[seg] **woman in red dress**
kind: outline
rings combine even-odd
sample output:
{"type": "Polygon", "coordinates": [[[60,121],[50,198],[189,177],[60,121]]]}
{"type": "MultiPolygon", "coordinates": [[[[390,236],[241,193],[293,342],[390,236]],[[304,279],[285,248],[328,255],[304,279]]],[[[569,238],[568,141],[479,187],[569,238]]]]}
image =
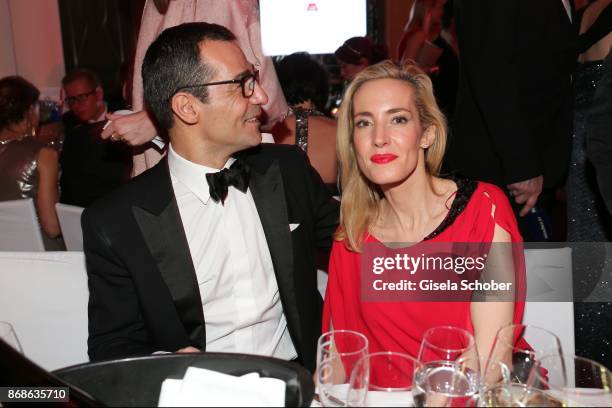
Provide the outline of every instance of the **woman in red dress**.
{"type": "MultiPolygon", "coordinates": [[[[385,242],[406,243],[434,242],[521,243],[521,239],[513,213],[504,193],[498,187],[485,183],[462,179],[447,179],[439,177],[446,141],[446,126],[444,117],[436,104],[430,79],[416,66],[400,67],[388,60],[368,68],[357,76],[347,90],[339,115],[337,140],[343,190],[340,223],[331,255],[324,313],[324,331],[331,329],[347,329],[359,331],[369,339],[370,352],[385,351],[403,352],[416,357],[424,332],[433,326],[448,325],[466,329],[473,333],[482,364],[486,358],[499,328],[513,322],[520,322],[523,310],[523,301],[451,302],[364,302],[361,295],[363,245],[381,245],[385,242]]],[[[521,246],[513,245],[513,253],[508,256],[511,266],[524,270],[521,246]]],[[[524,289],[523,278],[519,273],[515,287],[524,289]]]]}

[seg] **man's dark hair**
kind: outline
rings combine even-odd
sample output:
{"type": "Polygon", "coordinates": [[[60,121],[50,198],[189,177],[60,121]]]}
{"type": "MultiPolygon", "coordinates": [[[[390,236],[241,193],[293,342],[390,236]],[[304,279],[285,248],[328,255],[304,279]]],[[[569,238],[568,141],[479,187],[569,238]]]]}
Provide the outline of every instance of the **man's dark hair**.
{"type": "MultiPolygon", "coordinates": [[[[171,108],[171,99],[178,89],[185,86],[209,82],[215,73],[206,61],[200,59],[200,43],[207,40],[232,41],[236,39],[233,33],[226,28],[220,25],[201,22],[183,24],[164,30],[148,49],[145,56],[142,67],[142,75],[145,104],[155,118],[158,126],[163,130],[169,130],[173,124],[173,116],[171,108]]],[[[207,87],[193,87],[185,90],[205,102],[208,95],[207,87]]]]}
{"type": "Polygon", "coordinates": [[[10,76],[0,79],[0,130],[3,130],[14,124],[21,122],[25,117],[28,110],[39,98],[39,90],[32,84],[20,76],[10,76]]]}
{"type": "Polygon", "coordinates": [[[99,77],[94,71],[84,68],[77,68],[70,71],[62,80],[62,85],[64,88],[69,84],[77,80],[82,79],[88,82],[92,89],[94,89],[99,86],[101,86],[101,82],[99,77]]]}
{"type": "Polygon", "coordinates": [[[329,88],[328,74],[324,67],[307,53],[295,53],[283,58],[276,66],[277,74],[284,94],[289,104],[294,105],[310,100],[314,105],[316,109],[323,110],[327,101],[329,88]]]}

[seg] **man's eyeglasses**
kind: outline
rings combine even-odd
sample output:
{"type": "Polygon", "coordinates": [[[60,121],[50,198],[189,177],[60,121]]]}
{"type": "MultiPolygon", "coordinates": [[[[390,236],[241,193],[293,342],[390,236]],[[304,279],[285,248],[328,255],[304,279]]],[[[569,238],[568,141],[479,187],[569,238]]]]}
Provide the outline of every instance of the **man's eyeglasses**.
{"type": "Polygon", "coordinates": [[[253,71],[244,75],[240,78],[232,80],[228,80],[201,84],[195,84],[183,86],[178,88],[173,94],[173,95],[182,90],[191,88],[211,86],[215,85],[232,84],[238,84],[240,85],[243,97],[249,98],[253,95],[256,85],[259,81],[259,71],[253,67],[253,71]]]}
{"type": "Polygon", "coordinates": [[[64,102],[69,105],[73,105],[77,103],[81,103],[86,101],[88,97],[92,95],[96,92],[96,88],[94,88],[94,89],[86,93],[84,93],[64,98],[64,102]]]}

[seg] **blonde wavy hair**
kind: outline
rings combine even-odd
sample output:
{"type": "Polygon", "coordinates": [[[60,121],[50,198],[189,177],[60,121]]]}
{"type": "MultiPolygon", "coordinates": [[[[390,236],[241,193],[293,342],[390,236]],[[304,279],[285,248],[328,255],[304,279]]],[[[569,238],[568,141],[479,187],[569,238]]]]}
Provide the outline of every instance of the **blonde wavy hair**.
{"type": "Polygon", "coordinates": [[[335,236],[336,241],[344,241],[349,250],[360,253],[365,233],[378,216],[379,204],[383,196],[379,186],[369,181],[359,169],[354,149],[353,136],[354,125],[353,114],[354,96],[361,86],[367,82],[380,79],[394,79],[403,81],[411,86],[414,91],[414,101],[418,111],[419,120],[424,131],[433,126],[435,127],[435,140],[425,151],[425,164],[427,174],[433,177],[439,176],[447,140],[446,120],[436,103],[431,80],[413,61],[400,67],[389,59],[368,67],[357,75],[348,87],[339,110],[337,130],[337,146],[340,168],[340,180],[342,188],[342,196],[340,216],[340,227],[335,236]]]}

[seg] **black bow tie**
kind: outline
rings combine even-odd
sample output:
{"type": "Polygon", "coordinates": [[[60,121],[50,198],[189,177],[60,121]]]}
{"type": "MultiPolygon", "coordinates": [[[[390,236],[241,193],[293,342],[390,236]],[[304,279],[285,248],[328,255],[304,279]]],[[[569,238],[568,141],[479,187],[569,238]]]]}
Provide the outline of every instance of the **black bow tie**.
{"type": "Polygon", "coordinates": [[[228,187],[231,185],[244,193],[247,191],[249,180],[249,170],[248,165],[241,160],[236,160],[229,169],[225,168],[218,172],[214,173],[207,173],[206,178],[208,182],[210,197],[216,202],[221,201],[223,205],[228,193],[228,187]]]}

